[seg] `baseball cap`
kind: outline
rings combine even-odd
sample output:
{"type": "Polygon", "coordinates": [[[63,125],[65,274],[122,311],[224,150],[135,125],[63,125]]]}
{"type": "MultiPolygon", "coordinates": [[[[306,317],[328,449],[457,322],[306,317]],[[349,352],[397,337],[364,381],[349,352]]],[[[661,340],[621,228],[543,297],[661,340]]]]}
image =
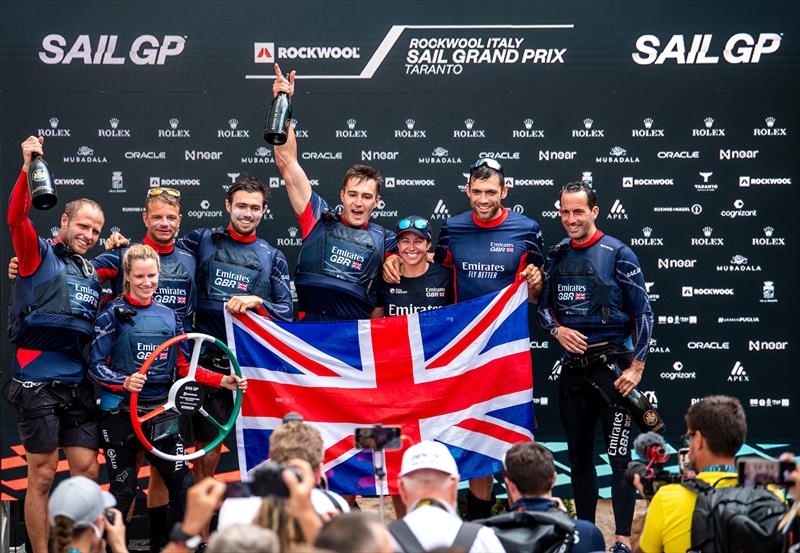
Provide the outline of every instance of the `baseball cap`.
{"type": "Polygon", "coordinates": [[[443,444],[439,442],[425,440],[406,449],[402,459],[400,475],[401,477],[405,476],[414,471],[422,469],[430,469],[440,471],[455,477],[459,476],[458,468],[454,459],[447,447],[443,444]]]}
{"type": "Polygon", "coordinates": [[[398,221],[395,231],[395,233],[398,237],[401,233],[410,232],[429,241],[432,239],[432,232],[428,220],[422,217],[414,215],[411,215],[398,221]]]}
{"type": "Polygon", "coordinates": [[[90,527],[105,509],[116,505],[116,501],[112,494],[102,490],[96,482],[83,476],[75,476],[62,481],[51,494],[48,503],[48,517],[52,526],[56,516],[63,516],[72,520],[75,528],[90,527]]]}

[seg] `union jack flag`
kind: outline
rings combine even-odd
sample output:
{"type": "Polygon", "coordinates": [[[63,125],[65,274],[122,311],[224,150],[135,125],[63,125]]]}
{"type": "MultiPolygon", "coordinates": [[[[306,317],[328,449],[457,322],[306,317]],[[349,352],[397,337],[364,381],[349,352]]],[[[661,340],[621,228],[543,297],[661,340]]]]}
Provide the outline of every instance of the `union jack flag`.
{"type": "Polygon", "coordinates": [[[247,291],[248,287],[247,283],[243,283],[241,282],[237,284],[237,289],[245,291],[247,291]]]}
{"type": "Polygon", "coordinates": [[[322,433],[325,450],[323,465],[333,491],[369,495],[377,493],[371,454],[354,448],[354,428],[374,424],[401,425],[404,437],[402,450],[386,452],[388,486],[383,493],[397,493],[397,480],[403,449],[422,440],[437,440],[447,445],[457,462],[463,479],[500,472],[505,452],[516,442],[533,440],[532,372],[528,326],[527,289],[523,280],[499,292],[451,306],[400,317],[330,323],[278,323],[251,312],[226,316],[228,344],[234,351],[249,384],[236,427],[240,468],[243,475],[268,456],[268,438],[287,412],[295,411],[322,433]]]}
{"type": "Polygon", "coordinates": [[[582,292],[577,292],[579,293],[575,293],[575,299],[578,300],[585,300],[586,298],[586,294],[582,292]]]}

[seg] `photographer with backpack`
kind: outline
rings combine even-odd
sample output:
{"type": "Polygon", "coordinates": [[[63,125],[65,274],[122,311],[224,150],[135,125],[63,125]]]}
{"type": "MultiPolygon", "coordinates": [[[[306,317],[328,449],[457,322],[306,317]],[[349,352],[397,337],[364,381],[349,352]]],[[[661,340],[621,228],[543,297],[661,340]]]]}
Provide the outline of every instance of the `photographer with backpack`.
{"type": "Polygon", "coordinates": [[[504,462],[505,481],[511,511],[478,522],[490,527],[494,530],[507,552],[512,553],[541,553],[558,552],[587,553],[605,550],[602,532],[593,523],[580,519],[573,519],[560,509],[558,501],[551,494],[556,478],[552,453],[539,442],[516,443],[506,454],[504,462]]]}
{"type": "Polygon", "coordinates": [[[683,438],[689,448],[688,457],[698,475],[679,484],[665,485],[659,488],[649,506],[638,550],[644,553],[725,552],[733,553],[755,551],[765,553],[785,551],[785,545],[776,528],[786,510],[782,495],[777,491],[758,486],[739,486],[734,457],[745,441],[747,426],[744,410],[737,398],[713,394],[692,405],[685,416],[687,431],[683,438]]]}

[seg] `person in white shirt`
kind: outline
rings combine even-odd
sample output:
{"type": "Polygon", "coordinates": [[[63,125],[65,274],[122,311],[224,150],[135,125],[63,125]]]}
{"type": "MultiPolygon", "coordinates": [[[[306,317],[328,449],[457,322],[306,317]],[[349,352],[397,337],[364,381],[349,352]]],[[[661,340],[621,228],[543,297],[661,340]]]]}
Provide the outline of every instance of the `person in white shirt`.
{"type": "Polygon", "coordinates": [[[423,441],[407,449],[402,458],[399,489],[401,498],[407,509],[407,515],[389,527],[393,538],[395,551],[402,552],[417,550],[427,550],[454,545],[459,546],[470,553],[503,553],[504,549],[496,535],[489,528],[462,521],[455,510],[457,498],[459,475],[456,463],[446,446],[440,442],[423,441]]]}

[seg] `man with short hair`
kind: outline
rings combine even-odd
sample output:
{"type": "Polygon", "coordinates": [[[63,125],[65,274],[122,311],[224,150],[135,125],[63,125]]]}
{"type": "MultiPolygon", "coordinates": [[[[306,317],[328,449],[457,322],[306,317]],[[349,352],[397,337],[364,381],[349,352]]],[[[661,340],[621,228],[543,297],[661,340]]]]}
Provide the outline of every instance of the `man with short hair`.
{"type": "Polygon", "coordinates": [[[391,538],[384,524],[373,516],[363,512],[354,512],[335,517],[324,525],[314,541],[314,547],[321,550],[339,553],[393,553],[391,538]]]}
{"type": "MultiPolygon", "coordinates": [[[[576,182],[563,186],[560,197],[561,222],[568,236],[548,252],[544,285],[537,312],[538,321],[560,344],[565,351],[559,385],[559,414],[566,433],[576,510],[579,517],[594,522],[598,495],[598,486],[594,452],[595,432],[598,419],[602,422],[603,435],[612,472],[611,487],[617,541],[611,549],[612,553],[629,553],[631,528],[635,502],[634,493],[625,476],[630,454],[631,409],[627,397],[640,381],[645,364],[652,331],[652,314],[640,264],[632,250],[622,242],[598,230],[595,224],[599,211],[596,192],[584,183],[576,182]]],[[[661,422],[654,410],[646,410],[639,425],[661,422]]]]}
{"type": "Polygon", "coordinates": [[[44,138],[30,136],[22,144],[23,166],[12,192],[7,217],[14,249],[19,261],[19,275],[14,284],[9,315],[9,339],[16,347],[12,366],[13,376],[8,388],[8,397],[17,412],[20,436],[27,457],[28,485],[24,507],[26,528],[35,553],[46,553],[48,540],[47,500],[57,469],[60,446],[64,449],[71,474],[96,480],[98,473],[97,454],[98,438],[93,387],[86,378],[87,366],[83,351],[91,338],[100,298],[100,282],[92,265],[83,257],[98,241],[104,222],[103,210],[95,201],[84,198],[67,203],[61,216],[59,232],[52,245],[38,236],[28,214],[32,203],[26,176],[34,153],[42,156],[44,138]]]}
{"type": "MultiPolygon", "coordinates": [[[[569,517],[559,509],[557,501],[553,499],[552,492],[556,479],[552,453],[542,444],[535,442],[516,443],[506,454],[504,465],[505,471],[505,479],[511,511],[527,511],[540,512],[555,511],[554,516],[569,517]]],[[[601,532],[593,523],[581,519],[569,520],[576,525],[572,553],[589,553],[604,550],[604,540],[601,532]]],[[[494,516],[484,523],[493,527],[494,516]]],[[[502,543],[502,531],[498,528],[498,532],[502,543]]],[[[509,517],[506,513],[497,517],[509,517]]]]}
{"type": "MultiPolygon", "coordinates": [[[[342,214],[337,214],[312,188],[307,176],[298,161],[295,130],[289,126],[287,143],[274,147],[276,165],[284,181],[289,200],[301,227],[302,243],[295,274],[295,283],[301,319],[305,321],[326,321],[370,319],[376,306],[381,268],[386,253],[397,251],[394,234],[369,220],[380,199],[381,174],[371,166],[355,164],[345,173],[339,196],[342,206],[342,214]]],[[[295,72],[291,72],[288,80],[282,75],[279,66],[275,64],[276,79],[273,85],[273,93],[294,94],[295,72]]]]}
{"type": "MultiPolygon", "coordinates": [[[[734,457],[746,439],[747,423],[743,407],[737,398],[713,394],[690,406],[685,416],[687,432],[683,438],[688,441],[688,456],[697,474],[696,478],[718,488],[733,486],[738,483],[734,457]]],[[[680,484],[671,484],[660,487],[649,506],[638,550],[645,553],[683,553],[691,548],[691,536],[692,518],[697,497],[695,493],[680,484]]]]}
{"type": "Polygon", "coordinates": [[[408,448],[402,456],[399,488],[401,497],[408,511],[404,517],[389,527],[395,542],[395,551],[415,551],[456,546],[470,553],[504,552],[504,548],[491,529],[472,523],[461,521],[456,512],[459,475],[455,461],[446,446],[439,442],[425,440],[408,448]]]}

